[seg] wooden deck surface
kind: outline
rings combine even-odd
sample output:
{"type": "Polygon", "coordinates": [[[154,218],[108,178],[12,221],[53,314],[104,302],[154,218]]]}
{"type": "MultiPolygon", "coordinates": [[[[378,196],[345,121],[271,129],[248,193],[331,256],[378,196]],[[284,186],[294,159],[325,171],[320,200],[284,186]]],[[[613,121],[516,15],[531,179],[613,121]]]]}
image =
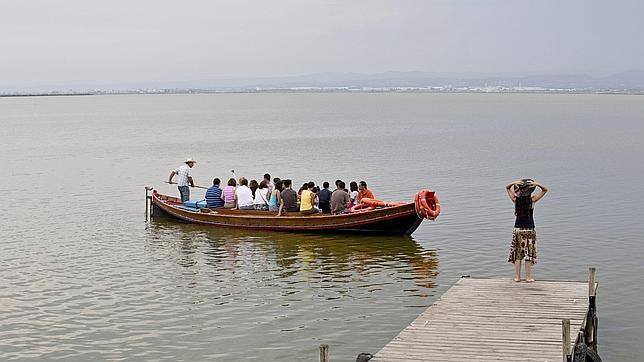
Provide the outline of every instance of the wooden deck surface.
{"type": "Polygon", "coordinates": [[[573,343],[588,311],[588,282],[548,281],[537,281],[533,283],[516,283],[510,278],[500,279],[461,278],[456,284],[373,357],[372,362],[393,361],[562,361],[562,319],[571,319],[571,343],[573,343]]]}

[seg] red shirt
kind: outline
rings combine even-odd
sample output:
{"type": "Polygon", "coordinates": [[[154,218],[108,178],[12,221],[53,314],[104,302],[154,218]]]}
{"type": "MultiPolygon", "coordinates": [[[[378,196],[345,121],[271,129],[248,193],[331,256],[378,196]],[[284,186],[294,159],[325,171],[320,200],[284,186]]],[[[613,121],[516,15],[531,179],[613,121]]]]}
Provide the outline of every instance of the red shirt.
{"type": "Polygon", "coordinates": [[[362,191],[359,191],[358,194],[357,198],[359,202],[362,198],[374,198],[372,191],[367,188],[362,191]]]}

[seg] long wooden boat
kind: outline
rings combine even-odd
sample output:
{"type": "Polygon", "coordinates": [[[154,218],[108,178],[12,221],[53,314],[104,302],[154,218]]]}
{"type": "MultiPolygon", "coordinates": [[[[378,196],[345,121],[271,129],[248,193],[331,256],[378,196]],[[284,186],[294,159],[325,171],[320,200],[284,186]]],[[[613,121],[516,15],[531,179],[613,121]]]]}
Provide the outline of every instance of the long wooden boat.
{"type": "Polygon", "coordinates": [[[218,227],[297,232],[348,232],[411,235],[425,218],[432,219],[438,214],[433,217],[427,217],[418,201],[418,194],[415,202],[403,203],[386,203],[379,201],[383,207],[370,207],[365,210],[339,215],[320,214],[308,215],[303,215],[298,212],[289,212],[277,217],[276,212],[252,210],[212,209],[192,207],[183,204],[179,198],[161,194],[152,189],[151,202],[151,217],[169,217],[192,223],[218,227]]]}

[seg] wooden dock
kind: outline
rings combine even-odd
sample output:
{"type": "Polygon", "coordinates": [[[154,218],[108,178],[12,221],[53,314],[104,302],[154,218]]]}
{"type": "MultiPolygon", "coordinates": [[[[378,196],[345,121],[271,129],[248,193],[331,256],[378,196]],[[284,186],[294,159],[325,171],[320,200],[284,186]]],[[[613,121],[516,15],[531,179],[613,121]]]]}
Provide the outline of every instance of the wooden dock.
{"type": "Polygon", "coordinates": [[[516,283],[512,279],[462,278],[439,299],[390,342],[370,359],[370,362],[391,361],[567,361],[577,360],[573,354],[587,353],[587,349],[596,348],[595,284],[593,267],[589,282],[551,281],[537,281],[533,283],[516,283]],[[566,324],[569,319],[569,328],[566,335],[566,324]]]}

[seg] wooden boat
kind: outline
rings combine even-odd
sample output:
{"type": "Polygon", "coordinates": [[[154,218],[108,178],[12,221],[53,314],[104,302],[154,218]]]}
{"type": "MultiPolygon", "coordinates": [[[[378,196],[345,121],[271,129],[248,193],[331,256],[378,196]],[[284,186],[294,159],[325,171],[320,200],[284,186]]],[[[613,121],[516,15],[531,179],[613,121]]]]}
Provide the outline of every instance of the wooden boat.
{"type": "Polygon", "coordinates": [[[192,223],[218,227],[281,231],[304,232],[349,232],[410,235],[417,229],[423,219],[436,217],[427,217],[418,201],[418,194],[415,202],[403,203],[384,203],[385,207],[370,207],[351,213],[339,215],[320,214],[308,215],[303,215],[298,212],[290,212],[278,217],[276,212],[253,210],[212,209],[185,206],[179,198],[161,194],[152,189],[152,195],[148,197],[151,202],[151,217],[169,217],[192,223]]]}

